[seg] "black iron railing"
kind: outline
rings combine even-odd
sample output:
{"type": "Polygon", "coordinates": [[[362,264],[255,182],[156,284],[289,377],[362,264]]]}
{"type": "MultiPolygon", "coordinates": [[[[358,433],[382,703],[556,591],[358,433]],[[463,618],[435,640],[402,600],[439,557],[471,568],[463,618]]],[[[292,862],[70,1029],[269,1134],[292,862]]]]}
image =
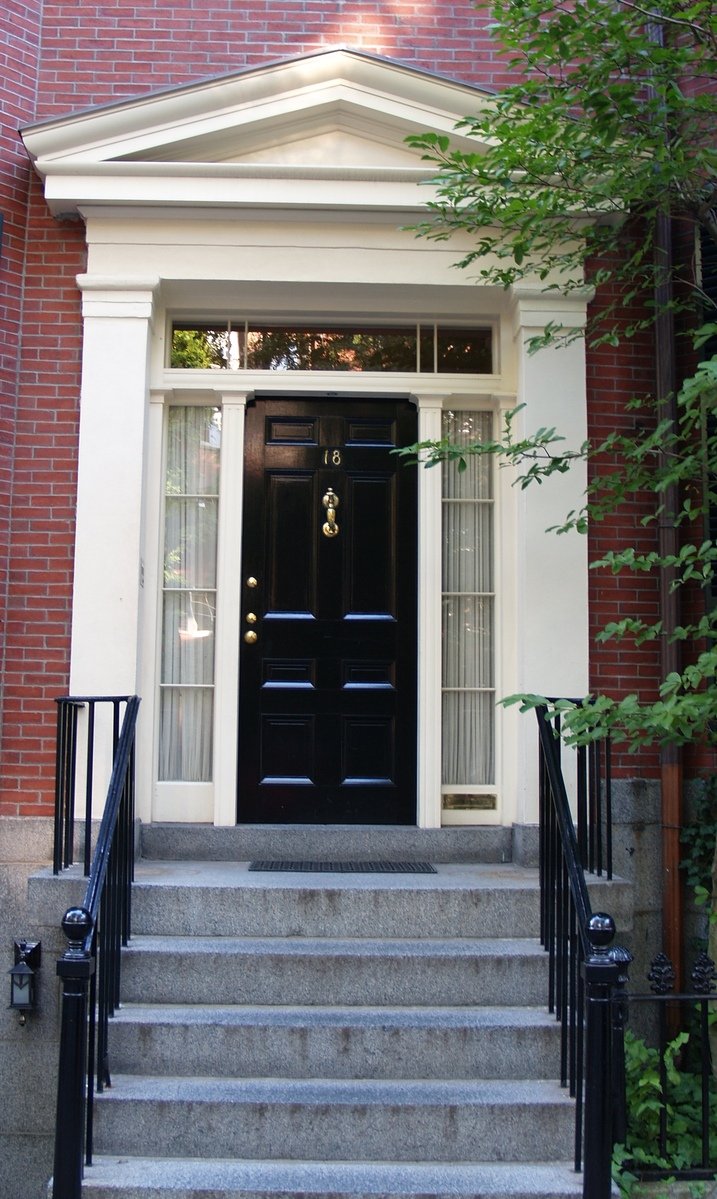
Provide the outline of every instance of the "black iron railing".
{"type": "MultiPolygon", "coordinates": [[[[650,994],[628,993],[629,952],[611,944],[616,930],[612,916],[592,912],[584,871],[612,876],[612,862],[609,746],[575,750],[571,763],[578,828],[573,822],[563,770],[559,720],[544,707],[537,709],[539,744],[541,939],[549,958],[548,1006],[561,1024],[560,1078],[576,1100],[575,1169],[583,1169],[583,1199],[610,1199],[614,1146],[621,1145],[621,1167],[645,1178],[701,1179],[717,1174],[717,1087],[712,1076],[709,1036],[709,1007],[717,1001],[714,963],[702,953],[691,975],[691,991],[674,994],[675,970],[662,953],[654,960],[649,976],[650,994]],[[640,1154],[638,1134],[644,1138],[644,1113],[626,1102],[625,1029],[631,1009],[648,1004],[657,1007],[651,1046],[644,1049],[653,1065],[648,1155],[664,1160],[663,1167],[649,1167],[640,1154]],[[676,1028],[691,1026],[689,1037],[670,1042],[676,1028]]],[[[640,1081],[643,1099],[649,1079],[643,1076],[640,1081]]]]}
{"type": "Polygon", "coordinates": [[[620,998],[627,980],[625,967],[631,955],[611,945],[616,930],[613,918],[604,913],[593,913],[585,877],[585,869],[612,877],[608,751],[580,750],[574,759],[578,830],[573,822],[562,765],[558,718],[550,721],[546,707],[537,708],[539,740],[541,939],[549,958],[548,1005],[561,1025],[560,1078],[576,1101],[574,1156],[576,1170],[583,1168],[583,1194],[586,1199],[610,1199],[612,1148],[621,1130],[615,1123],[614,1091],[622,1087],[624,1054],[620,998]]]}
{"type": "Polygon", "coordinates": [[[61,924],[69,946],[56,965],[62,981],[62,1000],[53,1193],[63,1199],[80,1199],[84,1163],[91,1164],[93,1147],[93,1095],[110,1083],[107,1045],[108,1021],[119,1001],[121,945],[127,945],[131,924],[131,886],[134,870],[134,747],[139,698],[135,697],[73,697],[58,701],[57,801],[55,837],[55,871],[72,863],[78,765],[78,716],[83,707],[87,708],[84,797],[84,856],[89,877],[82,906],[68,909],[61,924]],[[93,779],[97,768],[95,714],[98,705],[110,705],[112,770],[91,866],[90,853],[93,779]],[[121,708],[125,709],[120,729],[121,708]]]}
{"type": "Polygon", "coordinates": [[[111,766],[117,751],[122,715],[131,697],[125,696],[76,696],[57,698],[57,718],[53,868],[56,875],[74,863],[74,846],[76,819],[82,822],[81,844],[84,874],[89,876],[92,850],[91,840],[93,801],[97,785],[96,774],[100,765],[111,766]],[[98,751],[98,742],[101,738],[104,742],[105,755],[98,751]]]}

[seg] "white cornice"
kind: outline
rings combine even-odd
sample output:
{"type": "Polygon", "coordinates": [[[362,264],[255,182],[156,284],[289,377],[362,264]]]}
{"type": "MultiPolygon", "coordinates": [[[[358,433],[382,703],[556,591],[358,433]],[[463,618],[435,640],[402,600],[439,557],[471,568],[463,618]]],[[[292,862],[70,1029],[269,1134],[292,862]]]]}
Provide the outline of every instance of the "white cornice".
{"type": "Polygon", "coordinates": [[[27,126],[21,132],[32,159],[84,155],[106,159],[130,152],[125,143],[137,138],[135,150],[195,134],[207,134],[228,124],[253,124],[267,116],[288,115],[304,107],[315,110],[342,99],[381,116],[387,105],[422,118],[421,127],[430,127],[434,122],[423,123],[427,114],[457,120],[478,108],[487,92],[390,61],[339,48],[167,90],[27,126]]]}
{"type": "Polygon", "coordinates": [[[53,213],[68,215],[90,205],[242,208],[252,206],[309,209],[421,210],[431,198],[433,190],[423,185],[434,173],[406,143],[408,134],[425,131],[452,134],[458,143],[467,140],[452,133],[459,119],[478,109],[485,95],[470,87],[351,51],[335,50],[181,88],[27,127],[23,132],[24,143],[45,186],[47,200],[53,213]]]}

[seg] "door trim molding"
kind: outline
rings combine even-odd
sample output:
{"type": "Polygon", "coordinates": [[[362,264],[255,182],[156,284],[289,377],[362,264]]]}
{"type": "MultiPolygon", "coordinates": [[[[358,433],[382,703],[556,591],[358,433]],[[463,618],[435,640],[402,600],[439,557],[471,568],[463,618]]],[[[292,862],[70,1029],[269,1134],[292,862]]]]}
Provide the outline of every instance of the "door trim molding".
{"type": "MultiPolygon", "coordinates": [[[[418,473],[418,680],[418,725],[417,732],[418,754],[418,790],[417,825],[423,828],[439,828],[441,824],[441,749],[442,745],[441,726],[442,697],[441,688],[442,641],[441,634],[442,611],[441,502],[442,475],[440,470],[420,469],[418,473]]],[[[445,396],[433,394],[429,396],[418,395],[418,441],[439,440],[442,434],[442,413],[445,396]]]]}
{"type": "Polygon", "coordinates": [[[240,659],[241,547],[242,534],[245,425],[246,405],[250,392],[223,392],[216,398],[222,403],[222,429],[219,501],[219,532],[217,548],[217,593],[213,767],[214,787],[214,825],[219,826],[236,825],[237,797],[238,708],[240,659]]]}

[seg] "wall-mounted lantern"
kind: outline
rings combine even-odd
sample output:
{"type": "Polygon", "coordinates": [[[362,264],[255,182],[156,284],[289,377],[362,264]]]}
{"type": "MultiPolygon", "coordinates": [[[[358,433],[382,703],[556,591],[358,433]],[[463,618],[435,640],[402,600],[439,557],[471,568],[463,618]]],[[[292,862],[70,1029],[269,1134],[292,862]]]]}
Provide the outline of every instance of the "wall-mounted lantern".
{"type": "Polygon", "coordinates": [[[21,1024],[25,1023],[25,1013],[34,1010],[37,1005],[37,980],[36,975],[41,963],[41,943],[16,940],[14,944],[14,965],[9,972],[11,983],[11,994],[9,1007],[19,1011],[21,1024]]]}

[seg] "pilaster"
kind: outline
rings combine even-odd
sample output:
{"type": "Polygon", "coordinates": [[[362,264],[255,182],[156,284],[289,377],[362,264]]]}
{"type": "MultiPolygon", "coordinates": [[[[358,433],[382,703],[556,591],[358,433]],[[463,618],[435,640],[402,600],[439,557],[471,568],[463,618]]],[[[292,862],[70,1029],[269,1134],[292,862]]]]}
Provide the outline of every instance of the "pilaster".
{"type": "MultiPolygon", "coordinates": [[[[546,530],[563,522],[568,512],[582,507],[587,480],[586,464],[578,459],[568,472],[516,492],[516,679],[511,691],[557,696],[583,696],[588,688],[588,576],[587,539],[575,532],[561,535],[546,530]]],[[[555,450],[580,448],[587,436],[585,352],[581,335],[565,345],[551,345],[530,354],[528,343],[552,322],[577,331],[584,327],[589,295],[567,298],[516,288],[513,295],[513,324],[518,370],[518,404],[522,406],[514,422],[515,437],[528,436],[540,428],[554,428],[563,439],[555,450]]],[[[525,714],[518,723],[517,822],[531,823],[537,820],[537,763],[535,718],[525,714]]]]}
{"type": "Polygon", "coordinates": [[[77,278],[83,294],[84,344],[83,351],[71,672],[71,689],[76,693],[134,693],[138,687],[139,599],[141,585],[143,472],[148,383],[147,366],[151,320],[158,279],[109,279],[84,275],[77,278]]]}

